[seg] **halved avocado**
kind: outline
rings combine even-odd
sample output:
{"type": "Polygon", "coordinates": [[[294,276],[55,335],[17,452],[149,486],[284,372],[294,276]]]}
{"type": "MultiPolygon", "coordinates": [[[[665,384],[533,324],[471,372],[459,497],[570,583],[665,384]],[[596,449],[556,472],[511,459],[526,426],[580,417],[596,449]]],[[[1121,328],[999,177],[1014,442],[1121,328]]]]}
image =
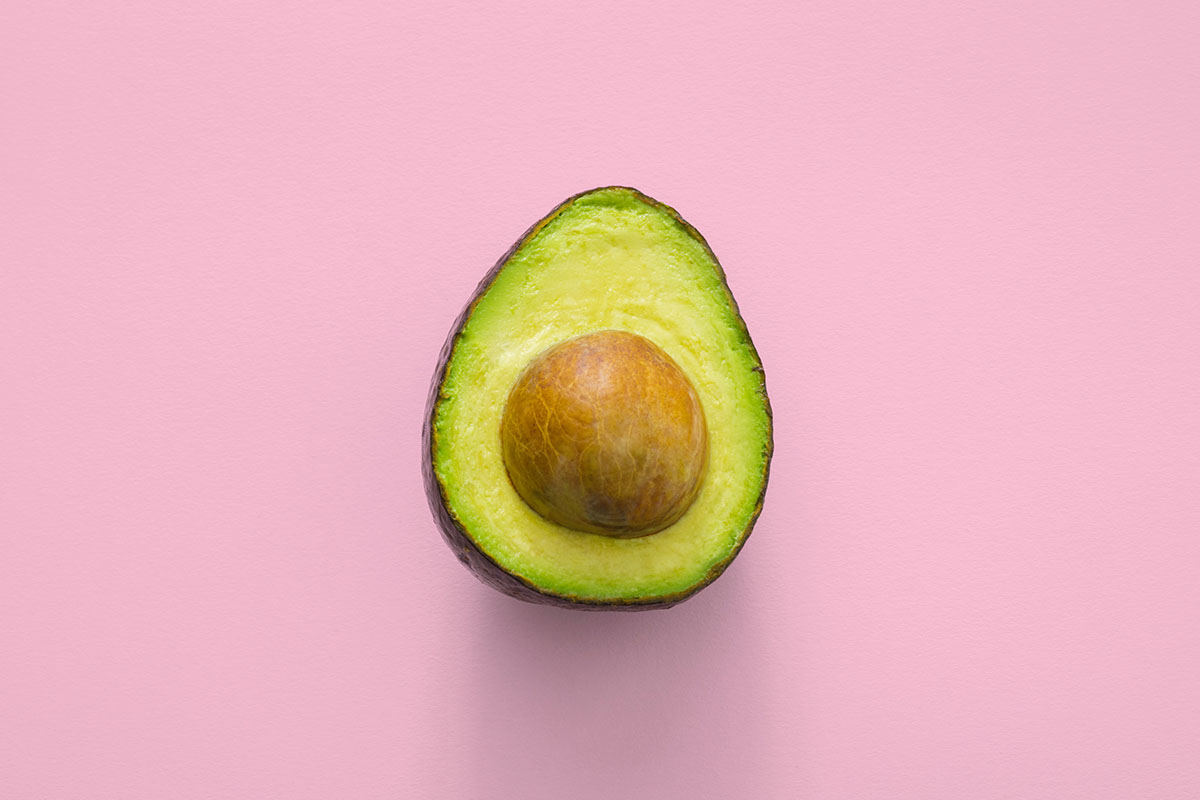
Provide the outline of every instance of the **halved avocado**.
{"type": "Polygon", "coordinates": [[[460,559],[484,582],[516,598],[539,603],[595,610],[663,608],[679,603],[716,579],[739,552],[762,509],[772,451],[772,422],[762,366],[715,255],[698,232],[669,207],[628,187],[605,187],[571,197],[527,231],[484,278],[447,337],[430,391],[423,442],[423,471],[428,499],[444,538],[460,559]],[[636,524],[610,521],[634,513],[598,489],[655,477],[644,470],[595,475],[618,464],[641,464],[671,442],[646,440],[679,423],[672,416],[662,426],[645,425],[646,415],[691,413],[697,397],[706,440],[695,436],[678,460],[691,488],[664,501],[658,526],[654,509],[636,524]],[[556,498],[537,495],[538,479],[520,480],[530,467],[512,462],[525,435],[546,480],[577,472],[578,513],[552,514],[556,498]],[[564,415],[575,421],[547,432],[545,415],[522,427],[510,420],[532,403],[515,388],[530,385],[549,365],[572,371],[565,380],[546,382],[551,420],[564,415]],[[640,424],[637,444],[627,437],[613,446],[612,421],[640,424]],[[655,382],[660,373],[675,395],[630,400],[629,391],[668,392],[655,382]],[[609,459],[574,465],[580,451],[592,456],[596,447],[613,450],[609,459]],[[560,524],[601,508],[591,523],[560,524]],[[565,443],[554,437],[591,435],[595,438],[565,443]],[[610,405],[594,414],[586,402],[610,405]],[[594,342],[608,343],[607,349],[583,347],[594,342]]]}

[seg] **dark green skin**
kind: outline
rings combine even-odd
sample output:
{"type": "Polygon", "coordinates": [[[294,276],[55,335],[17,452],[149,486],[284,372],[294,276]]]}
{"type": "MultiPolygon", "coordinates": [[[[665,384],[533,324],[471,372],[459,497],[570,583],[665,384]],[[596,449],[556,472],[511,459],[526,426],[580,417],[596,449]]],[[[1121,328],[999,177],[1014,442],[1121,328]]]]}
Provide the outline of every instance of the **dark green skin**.
{"type": "Polygon", "coordinates": [[[736,546],[726,559],[714,565],[701,580],[685,590],[669,595],[657,595],[627,600],[597,601],[548,592],[501,567],[481,550],[449,508],[446,491],[435,471],[436,434],[433,424],[442,395],[441,391],[448,367],[464,328],[476,305],[511,258],[531,237],[579,198],[603,189],[621,188],[632,193],[644,202],[666,212],[691,236],[703,246],[712,260],[755,361],[754,370],[763,373],[763,368],[727,283],[723,270],[705,239],[673,209],[635,190],[622,187],[603,187],[570,197],[524,233],[485,276],[453,325],[442,349],[427,401],[422,442],[422,470],[426,494],[435,520],[444,539],[460,561],[484,583],[510,596],[527,602],[573,609],[607,611],[635,611],[668,608],[689,599],[720,576],[740,551],[749,537],[762,509],[766,491],[773,448],[772,414],[764,383],[763,394],[768,426],[762,488],[752,515],[736,546]]]}

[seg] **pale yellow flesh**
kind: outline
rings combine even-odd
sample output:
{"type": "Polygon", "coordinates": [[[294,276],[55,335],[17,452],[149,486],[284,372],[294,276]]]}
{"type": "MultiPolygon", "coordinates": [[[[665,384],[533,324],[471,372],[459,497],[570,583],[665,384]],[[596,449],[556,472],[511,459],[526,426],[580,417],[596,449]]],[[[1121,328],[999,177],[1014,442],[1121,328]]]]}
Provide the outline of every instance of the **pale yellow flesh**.
{"type": "Polygon", "coordinates": [[[751,347],[707,250],[666,211],[648,204],[630,190],[604,189],[582,196],[539,229],[503,267],[470,316],[449,364],[435,421],[435,471],[446,492],[449,509],[476,544],[501,567],[547,592],[587,601],[617,601],[666,596],[689,590],[737,547],[752,518],[763,484],[769,424],[761,374],[751,347]],[[573,531],[549,522],[526,505],[511,486],[501,455],[500,426],[505,400],[520,373],[537,354],[567,338],[602,329],[626,330],[650,339],[674,359],[696,387],[709,425],[709,468],[697,500],[680,520],[662,532],[644,538],[620,539],[573,531]]]}

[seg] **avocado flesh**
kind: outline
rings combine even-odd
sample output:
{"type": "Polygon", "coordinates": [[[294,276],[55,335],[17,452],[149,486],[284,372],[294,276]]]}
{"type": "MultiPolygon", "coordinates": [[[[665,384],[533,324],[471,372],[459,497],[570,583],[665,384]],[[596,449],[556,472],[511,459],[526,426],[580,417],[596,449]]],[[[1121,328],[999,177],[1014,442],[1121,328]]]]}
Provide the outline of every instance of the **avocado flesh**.
{"type": "Polygon", "coordinates": [[[445,517],[485,559],[538,595],[586,605],[669,603],[687,596],[714,578],[738,551],[760,510],[771,449],[770,413],[760,363],[717,263],[702,238],[670,209],[629,188],[609,187],[574,197],[533,228],[485,281],[450,340],[431,409],[427,477],[433,480],[445,517]],[[525,367],[543,351],[571,337],[610,328],[644,336],[668,354],[689,377],[701,401],[709,427],[709,464],[699,493],[687,512],[669,528],[642,538],[620,539],[566,529],[540,516],[521,499],[506,475],[499,434],[506,397],[525,367]]]}

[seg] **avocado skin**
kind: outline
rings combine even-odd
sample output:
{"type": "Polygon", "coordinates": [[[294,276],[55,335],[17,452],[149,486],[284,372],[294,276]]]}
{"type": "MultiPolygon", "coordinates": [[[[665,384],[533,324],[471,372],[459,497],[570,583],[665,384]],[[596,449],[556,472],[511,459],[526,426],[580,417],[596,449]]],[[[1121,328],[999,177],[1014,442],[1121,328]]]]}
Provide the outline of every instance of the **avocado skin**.
{"type": "Polygon", "coordinates": [[[482,582],[507,595],[526,602],[580,610],[605,611],[637,611],[670,608],[690,598],[717,579],[734,559],[750,536],[763,507],[773,452],[773,418],[762,365],[718,260],[702,235],[672,208],[630,187],[610,186],[585,191],[570,197],[529,228],[485,275],[453,324],[442,348],[427,398],[422,439],[422,473],[427,500],[443,538],[459,560],[482,582]],[[438,479],[434,467],[436,445],[435,418],[447,369],[464,328],[476,305],[512,256],[537,232],[578,199],[595,192],[614,189],[629,192],[640,200],[667,213],[691,236],[703,246],[713,263],[756,363],[755,370],[764,376],[763,395],[768,424],[762,488],[749,522],[735,549],[723,560],[714,565],[699,582],[679,593],[629,600],[597,601],[546,592],[498,565],[478,547],[449,509],[444,487],[438,479]]]}

